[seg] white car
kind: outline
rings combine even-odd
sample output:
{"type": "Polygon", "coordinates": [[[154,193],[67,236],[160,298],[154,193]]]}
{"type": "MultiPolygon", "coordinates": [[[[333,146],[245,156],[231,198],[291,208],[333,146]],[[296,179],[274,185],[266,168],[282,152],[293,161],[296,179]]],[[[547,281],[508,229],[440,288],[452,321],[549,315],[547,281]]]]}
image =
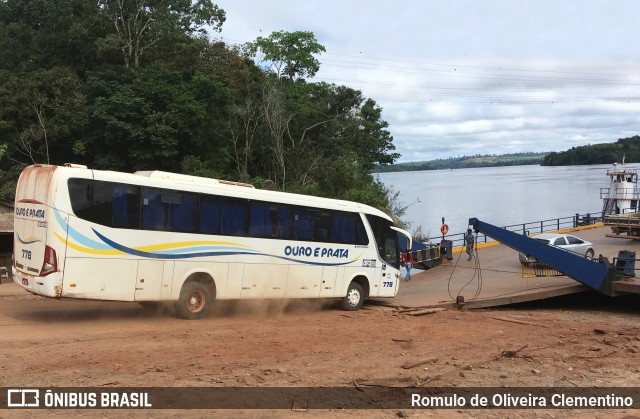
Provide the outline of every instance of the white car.
{"type": "MultiPolygon", "coordinates": [[[[595,253],[594,246],[591,242],[586,241],[574,236],[565,234],[553,234],[550,233],[546,234],[541,234],[531,238],[546,244],[557,247],[570,252],[584,257],[589,260],[593,259],[595,253]]],[[[533,263],[538,262],[536,258],[530,255],[526,255],[520,252],[519,257],[521,263],[533,263]]]]}

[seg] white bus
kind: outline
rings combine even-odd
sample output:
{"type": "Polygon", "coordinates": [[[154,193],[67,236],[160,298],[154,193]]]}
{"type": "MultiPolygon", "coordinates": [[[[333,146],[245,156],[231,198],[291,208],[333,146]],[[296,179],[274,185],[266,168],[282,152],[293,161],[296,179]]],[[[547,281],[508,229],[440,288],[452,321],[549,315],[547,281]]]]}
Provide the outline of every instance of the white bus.
{"type": "Polygon", "coordinates": [[[367,297],[395,297],[399,286],[399,260],[398,233],[410,237],[408,233],[393,226],[391,218],[381,211],[359,203],[272,191],[254,189],[251,185],[156,171],[131,174],[87,169],[78,165],[33,165],[24,169],[18,181],[15,203],[13,281],[30,292],[48,297],[141,302],[144,306],[151,302],[174,301],[178,316],[193,319],[205,316],[215,299],[308,298],[340,298],[343,308],[356,311],[367,297]]]}

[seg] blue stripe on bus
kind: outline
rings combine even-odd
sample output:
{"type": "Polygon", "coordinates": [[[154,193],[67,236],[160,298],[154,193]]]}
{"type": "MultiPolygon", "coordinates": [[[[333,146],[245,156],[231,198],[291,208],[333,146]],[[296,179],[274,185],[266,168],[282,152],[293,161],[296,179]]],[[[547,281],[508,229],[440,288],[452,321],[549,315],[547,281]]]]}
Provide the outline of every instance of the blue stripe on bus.
{"type": "Polygon", "coordinates": [[[348,261],[336,263],[329,263],[315,262],[262,253],[242,251],[218,251],[202,252],[182,254],[170,254],[146,252],[127,247],[113,241],[103,235],[94,229],[91,230],[105,243],[110,247],[128,254],[147,258],[158,259],[185,259],[197,257],[214,256],[256,255],[257,256],[267,256],[298,263],[310,265],[323,266],[343,266],[351,263],[353,261],[348,261]]]}
{"type": "Polygon", "coordinates": [[[24,240],[20,238],[19,234],[18,232],[17,237],[18,241],[21,243],[26,245],[35,243],[40,242],[43,240],[37,239],[30,239],[24,240]]]}
{"type": "Polygon", "coordinates": [[[77,242],[77,243],[89,248],[96,250],[110,250],[110,247],[102,243],[92,240],[80,233],[68,224],[56,209],[54,212],[57,220],[61,228],[66,231],[68,236],[77,242]]]}

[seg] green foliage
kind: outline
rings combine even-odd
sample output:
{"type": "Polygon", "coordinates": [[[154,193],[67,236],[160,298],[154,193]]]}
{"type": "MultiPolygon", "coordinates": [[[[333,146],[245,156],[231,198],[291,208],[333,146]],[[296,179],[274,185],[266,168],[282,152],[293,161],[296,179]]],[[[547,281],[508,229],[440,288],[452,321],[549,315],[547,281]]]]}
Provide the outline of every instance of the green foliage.
{"type": "Polygon", "coordinates": [[[210,168],[197,157],[192,155],[188,155],[183,158],[181,165],[181,173],[188,175],[211,178],[220,178],[220,174],[214,170],[210,168]]]}
{"type": "Polygon", "coordinates": [[[634,136],[629,138],[621,139],[614,143],[590,145],[575,147],[563,152],[553,152],[548,154],[543,161],[543,165],[547,166],[566,165],[603,164],[621,162],[624,157],[626,162],[640,162],[640,136],[634,136]]]}
{"type": "Polygon", "coordinates": [[[319,69],[320,63],[313,55],[326,51],[325,47],[318,43],[313,33],[305,31],[288,32],[284,31],[273,32],[268,38],[258,37],[255,42],[248,45],[248,49],[254,53],[262,52],[263,56],[263,61],[268,62],[279,77],[285,76],[292,80],[296,78],[314,77],[319,69]]]}
{"type": "MultiPolygon", "coordinates": [[[[0,170],[0,201],[8,201],[13,202],[15,198],[17,180],[21,172],[27,165],[19,164],[15,164],[13,165],[7,165],[8,169],[6,170],[0,170]]],[[[2,162],[6,165],[6,159],[2,162]]]]}
{"type": "Polygon", "coordinates": [[[103,21],[112,23],[112,31],[106,34],[95,43],[100,51],[107,51],[114,50],[119,51],[122,55],[124,66],[128,68],[132,62],[135,67],[141,66],[141,59],[144,55],[175,51],[176,46],[184,47],[194,37],[207,35],[207,27],[219,31],[226,18],[225,12],[209,0],[175,0],[168,2],[161,0],[98,0],[99,14],[103,21]]]}
{"type": "Polygon", "coordinates": [[[306,81],[319,71],[318,55],[326,50],[310,31],[277,32],[240,47],[206,39],[207,32],[219,31],[226,18],[225,12],[209,0],[97,0],[0,0],[0,154],[5,170],[0,172],[0,198],[11,197],[18,174],[25,164],[75,162],[97,168],[126,171],[158,169],[185,173],[191,175],[248,182],[261,187],[357,201],[400,214],[403,207],[393,202],[397,197],[369,174],[376,165],[389,165],[398,158],[388,126],[377,103],[350,87],[306,81]],[[259,54],[276,74],[255,64],[255,54],[259,54]]]}
{"type": "Polygon", "coordinates": [[[27,71],[55,67],[72,67],[79,75],[96,64],[97,56],[95,48],[95,41],[105,34],[106,28],[102,21],[96,19],[99,10],[97,3],[84,0],[10,0],[0,3],[0,67],[14,71],[27,71]]]}
{"type": "MultiPolygon", "coordinates": [[[[164,170],[179,171],[182,156],[195,153],[202,155],[210,154],[220,138],[211,126],[212,121],[224,126],[223,122],[215,119],[225,116],[217,114],[215,106],[224,104],[225,89],[215,81],[205,76],[185,77],[183,73],[157,64],[144,70],[109,69],[89,74],[87,86],[90,97],[91,124],[95,129],[92,141],[95,165],[99,167],[143,170],[155,168],[164,170]]],[[[218,161],[227,161],[218,157],[218,161]]]]}
{"type": "Polygon", "coordinates": [[[0,128],[3,138],[13,145],[12,154],[20,155],[29,163],[42,162],[47,163],[68,154],[71,147],[71,138],[79,132],[86,122],[86,99],[82,91],[80,81],[70,68],[63,67],[56,67],[49,69],[38,69],[33,71],[14,73],[4,72],[0,77],[4,78],[0,93],[0,120],[5,121],[0,128]]]}
{"type": "Polygon", "coordinates": [[[371,99],[367,99],[360,109],[358,123],[351,126],[351,130],[346,137],[353,142],[352,149],[361,150],[364,155],[363,163],[366,164],[365,169],[369,171],[373,170],[375,163],[382,165],[392,164],[400,155],[394,152],[395,148],[392,137],[387,129],[388,123],[381,119],[382,109],[371,99]]]}
{"type": "Polygon", "coordinates": [[[395,198],[396,194],[386,195],[390,191],[381,183],[375,181],[365,185],[361,188],[351,188],[345,191],[343,199],[352,201],[359,202],[378,208],[386,210],[392,215],[399,217],[403,216],[405,213],[398,214],[393,211],[398,208],[389,208],[390,200],[395,198]]]}

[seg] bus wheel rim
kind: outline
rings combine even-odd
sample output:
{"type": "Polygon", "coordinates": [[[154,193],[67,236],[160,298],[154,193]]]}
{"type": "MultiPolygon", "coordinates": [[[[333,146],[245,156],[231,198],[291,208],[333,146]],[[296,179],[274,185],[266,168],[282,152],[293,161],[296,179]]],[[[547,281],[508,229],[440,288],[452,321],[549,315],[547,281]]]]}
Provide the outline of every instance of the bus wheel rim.
{"type": "Polygon", "coordinates": [[[195,313],[201,311],[205,304],[205,298],[204,294],[200,291],[197,290],[190,293],[187,299],[187,306],[188,310],[195,313]]]}
{"type": "Polygon", "coordinates": [[[351,306],[355,306],[359,303],[360,299],[360,295],[358,291],[358,290],[353,289],[349,291],[348,297],[348,301],[351,306]]]}

